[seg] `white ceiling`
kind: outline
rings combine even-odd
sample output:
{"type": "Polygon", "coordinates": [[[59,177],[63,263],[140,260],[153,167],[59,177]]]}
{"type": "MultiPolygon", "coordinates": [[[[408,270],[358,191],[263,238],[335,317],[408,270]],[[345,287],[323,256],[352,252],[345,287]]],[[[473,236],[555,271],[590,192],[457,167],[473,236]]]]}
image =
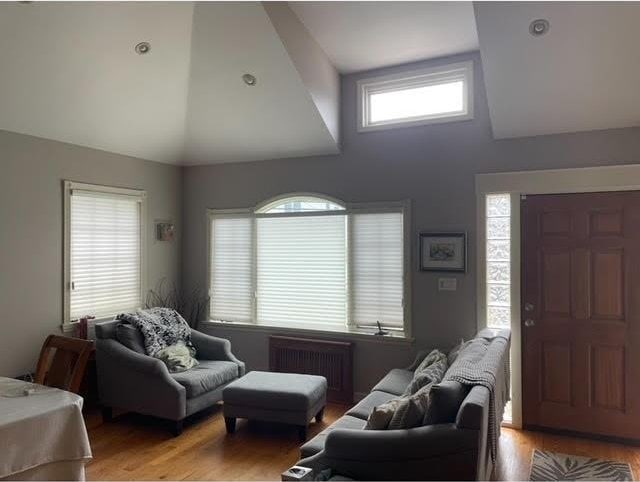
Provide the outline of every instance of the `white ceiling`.
{"type": "Polygon", "coordinates": [[[41,2],[26,4],[8,2],[0,4],[0,129],[8,130],[163,162],[176,162],[182,152],[186,104],[192,12],[192,5],[188,3],[56,3],[41,2]],[[152,52],[144,57],[134,53],[134,45],[143,40],[152,40],[152,52]]]}
{"type": "Polygon", "coordinates": [[[638,92],[640,84],[640,3],[500,2],[478,2],[475,8],[485,80],[493,129],[495,138],[527,136],[634,126],[640,125],[640,96],[638,92]],[[528,32],[530,21],[545,17],[550,23],[550,30],[545,36],[534,38],[528,32]]]}
{"type": "Polygon", "coordinates": [[[640,125],[640,56],[640,3],[477,2],[474,6],[468,2],[293,2],[285,3],[265,5],[255,2],[155,2],[36,2],[32,3],[0,2],[0,129],[38,136],[162,162],[189,164],[244,161],[338,153],[339,80],[336,70],[351,72],[458,53],[480,48],[492,125],[496,138],[560,133],[640,125]],[[527,32],[530,21],[546,17],[552,25],[549,34],[535,39],[527,32]],[[142,57],[132,49],[139,41],[151,41],[152,52],[142,57]],[[256,87],[248,87],[240,80],[243,73],[252,73],[259,79],[256,87]]]}
{"type": "Polygon", "coordinates": [[[156,161],[180,164],[245,161],[338,152],[337,141],[331,134],[318,110],[312,95],[307,89],[261,3],[206,2],[195,6],[190,2],[37,2],[26,4],[0,3],[0,129],[62,141],[156,161]],[[139,41],[150,41],[152,52],[141,57],[133,51],[139,41]],[[245,72],[255,74],[259,81],[255,87],[249,87],[240,79],[245,72]]]}
{"type": "Polygon", "coordinates": [[[194,22],[185,163],[192,164],[259,160],[338,152],[336,140],[332,137],[266,12],[260,4],[246,3],[207,2],[196,4],[194,12],[194,22]],[[241,76],[248,71],[258,79],[256,86],[250,87],[242,83],[241,76]]]}
{"type": "Polygon", "coordinates": [[[471,2],[405,2],[401,1],[357,2],[289,2],[290,6],[322,47],[339,71],[347,73],[460,53],[479,49],[473,10],[471,2]]]}

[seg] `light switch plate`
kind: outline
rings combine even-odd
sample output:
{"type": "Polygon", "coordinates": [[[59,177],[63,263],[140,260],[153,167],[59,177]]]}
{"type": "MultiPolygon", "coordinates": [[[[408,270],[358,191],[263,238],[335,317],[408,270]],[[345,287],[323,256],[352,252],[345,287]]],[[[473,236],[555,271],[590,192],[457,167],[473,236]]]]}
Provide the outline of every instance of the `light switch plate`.
{"type": "Polygon", "coordinates": [[[439,278],[438,281],[438,290],[441,291],[456,291],[457,289],[457,279],[455,278],[439,278]]]}

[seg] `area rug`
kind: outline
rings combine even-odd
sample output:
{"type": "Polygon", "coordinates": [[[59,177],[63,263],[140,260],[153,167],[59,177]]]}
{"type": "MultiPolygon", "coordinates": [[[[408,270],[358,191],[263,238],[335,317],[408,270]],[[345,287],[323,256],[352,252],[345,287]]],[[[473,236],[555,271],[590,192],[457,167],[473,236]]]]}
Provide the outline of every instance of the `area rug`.
{"type": "Polygon", "coordinates": [[[533,455],[529,480],[534,481],[633,481],[633,476],[630,465],[626,463],[590,458],[546,451],[535,450],[533,455]]]}

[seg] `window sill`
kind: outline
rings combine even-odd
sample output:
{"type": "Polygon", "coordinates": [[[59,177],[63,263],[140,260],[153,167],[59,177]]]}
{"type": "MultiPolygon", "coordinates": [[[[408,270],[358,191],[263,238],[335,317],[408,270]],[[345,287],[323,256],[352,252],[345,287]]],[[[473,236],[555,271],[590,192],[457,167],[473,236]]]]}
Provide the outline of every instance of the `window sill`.
{"type": "Polygon", "coordinates": [[[375,335],[373,330],[350,330],[346,328],[342,330],[313,329],[298,327],[271,325],[247,323],[235,322],[226,322],[214,320],[207,320],[200,322],[199,327],[205,326],[226,328],[244,331],[253,331],[273,333],[287,333],[299,335],[318,335],[353,340],[359,340],[376,343],[401,345],[414,344],[414,338],[404,336],[403,334],[393,334],[381,336],[375,335]]]}

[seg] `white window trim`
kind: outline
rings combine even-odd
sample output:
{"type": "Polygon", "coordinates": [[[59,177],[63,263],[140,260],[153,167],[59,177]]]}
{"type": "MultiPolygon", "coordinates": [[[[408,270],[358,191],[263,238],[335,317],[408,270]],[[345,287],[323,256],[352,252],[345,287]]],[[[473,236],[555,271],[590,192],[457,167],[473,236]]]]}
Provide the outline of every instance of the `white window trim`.
{"type": "Polygon", "coordinates": [[[365,132],[396,128],[462,121],[473,119],[474,115],[474,89],[473,60],[406,72],[401,72],[377,77],[362,79],[357,82],[357,90],[358,132],[365,132]],[[369,94],[386,90],[394,90],[414,84],[420,85],[439,84],[449,80],[463,80],[464,84],[463,95],[463,113],[450,113],[434,114],[406,119],[395,119],[373,123],[369,123],[369,94]]]}
{"type": "Polygon", "coordinates": [[[521,235],[520,196],[540,194],[558,194],[625,191],[640,191],[640,182],[633,184],[628,181],[640,178],[640,165],[630,165],[548,170],[521,171],[476,175],[477,237],[477,316],[478,330],[486,327],[486,286],[485,282],[486,270],[486,246],[485,229],[486,221],[485,200],[486,194],[502,194],[509,193],[511,197],[511,366],[512,372],[512,420],[510,426],[522,429],[522,377],[521,294],[521,235]]]}
{"type": "MultiPolygon", "coordinates": [[[[404,248],[403,265],[404,279],[403,283],[404,293],[403,306],[404,328],[401,333],[392,333],[387,336],[377,338],[389,338],[397,340],[412,340],[411,268],[411,205],[410,200],[391,202],[347,203],[323,194],[315,193],[300,193],[296,192],[275,197],[263,202],[252,208],[226,209],[207,209],[206,215],[207,229],[207,293],[211,293],[211,224],[213,219],[226,216],[231,217],[244,216],[256,219],[261,217],[341,215],[390,212],[401,212],[403,216],[403,236],[404,248]],[[345,210],[290,213],[275,213],[271,214],[258,212],[277,201],[297,196],[303,196],[324,198],[345,207],[345,210]]],[[[256,283],[256,273],[254,268],[253,275],[253,287],[254,297],[252,309],[253,313],[253,322],[249,323],[233,322],[226,322],[211,319],[209,305],[208,312],[209,322],[226,326],[238,326],[255,327],[261,329],[270,329],[289,330],[293,332],[314,333],[333,333],[353,335],[376,336],[373,329],[358,328],[351,325],[351,290],[348,289],[348,312],[347,323],[343,329],[337,330],[329,330],[325,328],[314,329],[304,325],[294,326],[290,324],[262,324],[257,322],[257,305],[255,301],[256,283]]],[[[351,272],[350,265],[352,256],[347,256],[347,285],[351,284],[351,272]]],[[[256,238],[256,230],[254,225],[253,234],[253,263],[254,267],[257,247],[256,238]]],[[[347,229],[350,230],[350,223],[347,223],[347,229]]]]}
{"type": "Polygon", "coordinates": [[[146,192],[141,190],[75,182],[64,179],[63,184],[64,197],[63,210],[63,259],[63,318],[62,327],[63,331],[68,331],[68,328],[77,321],[70,321],[70,301],[71,285],[70,274],[71,254],[70,250],[71,232],[70,212],[71,206],[71,197],[73,189],[97,193],[103,193],[107,195],[118,195],[135,197],[140,199],[140,247],[141,251],[140,262],[140,299],[144,301],[147,291],[147,274],[146,270],[147,262],[147,205],[146,192]]]}

